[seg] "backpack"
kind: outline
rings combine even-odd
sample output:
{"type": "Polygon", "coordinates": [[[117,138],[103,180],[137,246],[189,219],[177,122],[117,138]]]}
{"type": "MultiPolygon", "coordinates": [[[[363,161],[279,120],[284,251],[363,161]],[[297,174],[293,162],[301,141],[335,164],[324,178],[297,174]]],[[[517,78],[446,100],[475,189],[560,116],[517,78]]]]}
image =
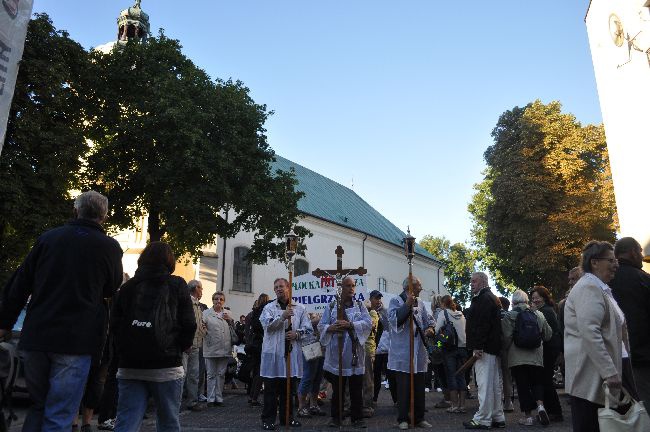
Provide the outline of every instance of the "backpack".
{"type": "Polygon", "coordinates": [[[542,335],[536,314],[531,309],[524,309],[518,313],[515,322],[513,337],[513,341],[516,346],[523,349],[535,349],[541,346],[542,340],[542,335]]]}
{"type": "Polygon", "coordinates": [[[9,342],[2,342],[0,345],[0,432],[8,431],[11,425],[11,422],[17,418],[12,407],[12,394],[19,366],[19,362],[15,345],[9,342]],[[5,417],[4,410],[5,405],[9,412],[5,417]]]}
{"type": "Polygon", "coordinates": [[[158,280],[143,281],[134,285],[134,292],[125,314],[120,332],[119,343],[126,351],[143,359],[157,359],[162,357],[179,355],[180,349],[176,342],[179,334],[179,327],[177,323],[177,315],[178,301],[177,296],[173,293],[167,280],[162,281],[158,280]]]}
{"type": "Polygon", "coordinates": [[[443,310],[445,317],[445,323],[440,329],[435,338],[434,342],[436,347],[441,350],[450,350],[456,348],[458,343],[458,337],[457,333],[453,324],[450,320],[447,310],[443,310]]]}

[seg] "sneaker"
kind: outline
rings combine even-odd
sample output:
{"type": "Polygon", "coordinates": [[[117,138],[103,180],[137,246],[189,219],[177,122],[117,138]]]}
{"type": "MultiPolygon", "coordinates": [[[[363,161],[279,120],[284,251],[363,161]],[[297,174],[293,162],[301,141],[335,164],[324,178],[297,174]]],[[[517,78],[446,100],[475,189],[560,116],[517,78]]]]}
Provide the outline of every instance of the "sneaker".
{"type": "MultiPolygon", "coordinates": [[[[298,421],[293,419],[289,422],[288,426],[291,427],[300,427],[303,425],[298,421]]],[[[280,423],[281,426],[286,426],[286,424],[284,423],[280,423]]]]}
{"type": "Polygon", "coordinates": [[[514,406],[511,400],[508,400],[508,401],[504,403],[503,411],[506,412],[513,412],[514,410],[514,406]]]}
{"type": "Polygon", "coordinates": [[[114,429],[115,423],[115,419],[108,419],[103,422],[99,424],[98,423],[97,429],[100,430],[104,430],[113,431],[114,429]]]}
{"type": "Polygon", "coordinates": [[[549,425],[550,421],[549,417],[546,411],[543,406],[539,406],[538,409],[538,414],[539,422],[544,426],[545,426],[549,425]]]}
{"type": "Polygon", "coordinates": [[[463,423],[464,428],[467,429],[476,429],[487,430],[491,429],[491,426],[481,424],[472,419],[472,420],[464,422],[463,423]]]}
{"type": "Polygon", "coordinates": [[[308,408],[302,408],[298,410],[297,415],[298,417],[303,418],[307,418],[311,417],[311,414],[308,408]]]}
{"type": "Polygon", "coordinates": [[[532,417],[523,417],[518,420],[518,424],[524,426],[532,426],[534,425],[534,421],[532,417]]]}
{"type": "Polygon", "coordinates": [[[352,422],[351,426],[354,428],[359,429],[363,429],[367,428],[367,425],[364,419],[359,419],[352,422]]]}
{"type": "Polygon", "coordinates": [[[398,426],[399,429],[402,430],[407,430],[409,429],[409,425],[408,422],[400,422],[398,426]]]}
{"type": "Polygon", "coordinates": [[[433,426],[432,424],[425,420],[423,420],[416,424],[416,427],[421,428],[432,428],[433,426]]]}
{"type": "Polygon", "coordinates": [[[323,416],[327,414],[321,410],[319,406],[313,406],[309,408],[309,411],[312,416],[323,416]]]}
{"type": "Polygon", "coordinates": [[[491,427],[494,428],[505,428],[506,426],[506,425],[505,421],[497,421],[493,420],[491,424],[491,427]]]}
{"type": "Polygon", "coordinates": [[[262,429],[265,430],[276,430],[276,428],[275,424],[271,423],[262,423],[262,429]]]}

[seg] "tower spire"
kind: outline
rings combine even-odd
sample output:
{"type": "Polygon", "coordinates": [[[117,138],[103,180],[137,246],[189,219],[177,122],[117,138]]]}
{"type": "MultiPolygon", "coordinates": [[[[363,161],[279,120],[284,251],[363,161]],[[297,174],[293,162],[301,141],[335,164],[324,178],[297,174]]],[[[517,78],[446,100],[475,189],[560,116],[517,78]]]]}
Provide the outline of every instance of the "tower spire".
{"type": "Polygon", "coordinates": [[[141,8],[141,0],[135,0],[134,5],[122,11],[121,12],[117,20],[118,28],[118,43],[124,43],[131,39],[144,40],[148,37],[150,32],[149,17],[141,8]]]}

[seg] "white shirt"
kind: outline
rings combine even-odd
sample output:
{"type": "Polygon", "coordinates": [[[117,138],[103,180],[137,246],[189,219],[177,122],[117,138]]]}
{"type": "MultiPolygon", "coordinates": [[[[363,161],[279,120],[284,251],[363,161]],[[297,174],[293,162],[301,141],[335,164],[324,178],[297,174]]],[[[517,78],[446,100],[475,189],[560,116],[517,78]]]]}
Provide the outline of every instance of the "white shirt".
{"type": "MultiPolygon", "coordinates": [[[[282,319],[283,310],[276,299],[265,306],[260,317],[260,321],[264,330],[261,358],[260,376],[268,378],[286,378],[285,339],[285,331],[288,326],[288,320],[282,319]]],[[[292,305],[294,314],[291,318],[292,330],[299,332],[299,339],[291,341],[290,365],[292,377],[302,378],[302,356],[300,339],[305,335],[312,333],[313,329],[311,323],[303,305],[297,303],[292,305]]]]}
{"type": "MultiPolygon", "coordinates": [[[[410,373],[409,351],[410,347],[410,341],[409,318],[400,326],[397,325],[397,312],[405,303],[399,295],[390,300],[389,309],[390,339],[388,361],[388,369],[396,371],[410,373]]],[[[429,327],[433,325],[433,318],[421,301],[418,301],[417,306],[413,307],[414,324],[413,322],[414,336],[414,373],[426,372],[429,360],[427,351],[415,326],[417,322],[423,333],[429,327]]]]}
{"type": "MultiPolygon", "coordinates": [[[[591,273],[585,273],[584,277],[585,276],[593,281],[601,288],[612,305],[618,316],[622,327],[625,323],[625,317],[623,312],[619,306],[617,302],[613,296],[611,288],[599,278],[591,273]]],[[[629,354],[626,349],[624,342],[622,342],[622,358],[628,358],[629,354]]]]}
{"type": "MultiPolygon", "coordinates": [[[[356,352],[358,359],[356,366],[352,366],[352,341],[348,331],[343,332],[342,358],[342,376],[363,375],[365,370],[365,352],[364,345],[371,332],[372,326],[371,318],[366,307],[355,301],[351,307],[345,308],[346,319],[352,323],[358,343],[356,348],[356,352]]],[[[338,375],[339,371],[338,352],[339,342],[339,332],[326,332],[330,325],[337,321],[337,304],[334,301],[326,306],[318,326],[319,331],[321,335],[321,344],[327,347],[326,350],[323,369],[333,374],[338,375]]]]}

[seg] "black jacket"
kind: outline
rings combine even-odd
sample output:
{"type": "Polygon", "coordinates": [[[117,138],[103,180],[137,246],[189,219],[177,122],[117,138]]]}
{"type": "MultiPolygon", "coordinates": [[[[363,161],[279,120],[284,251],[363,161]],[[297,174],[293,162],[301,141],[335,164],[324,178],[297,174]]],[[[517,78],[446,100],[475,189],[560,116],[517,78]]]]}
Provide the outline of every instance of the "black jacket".
{"type": "Polygon", "coordinates": [[[472,298],[470,306],[467,310],[465,315],[466,319],[466,345],[468,350],[482,350],[488,354],[499,355],[501,351],[501,321],[500,316],[501,308],[495,295],[491,292],[489,287],[486,287],[477,295],[472,298]]]}
{"type": "MultiPolygon", "coordinates": [[[[170,275],[168,270],[162,266],[139,266],[134,277],[125,283],[121,288],[115,300],[111,315],[110,327],[115,339],[119,360],[119,367],[123,368],[146,369],[158,369],[182,366],[182,352],[192,346],[197,324],[195,318],[192,303],[187,285],[183,279],[177,276],[170,275]],[[169,305],[175,306],[173,313],[176,322],[168,323],[169,330],[165,339],[166,345],[159,350],[147,349],[154,343],[150,337],[145,340],[140,340],[144,335],[137,327],[136,322],[130,314],[135,310],[153,310],[160,299],[164,284],[168,285],[169,305]]],[[[159,323],[153,322],[154,327],[159,323]]]]}
{"type": "Polygon", "coordinates": [[[650,366],[650,275],[627,260],[619,259],[620,266],[614,278],[610,283],[613,295],[625,315],[627,326],[631,352],[630,357],[633,365],[644,366],[650,366]]]}
{"type": "Polygon", "coordinates": [[[544,342],[544,350],[550,350],[558,353],[562,351],[563,337],[557,315],[553,307],[553,306],[546,304],[538,310],[544,315],[544,316],[552,331],[552,336],[550,340],[544,342]]]}
{"type": "Polygon", "coordinates": [[[102,299],[111,297],[122,282],[122,251],[118,242],[107,236],[100,225],[90,220],[76,219],[63,226],[50,230],[40,236],[25,260],[4,289],[0,306],[0,329],[11,329],[31,294],[19,344],[20,349],[76,355],[99,355],[105,336],[106,309],[102,299]]]}

